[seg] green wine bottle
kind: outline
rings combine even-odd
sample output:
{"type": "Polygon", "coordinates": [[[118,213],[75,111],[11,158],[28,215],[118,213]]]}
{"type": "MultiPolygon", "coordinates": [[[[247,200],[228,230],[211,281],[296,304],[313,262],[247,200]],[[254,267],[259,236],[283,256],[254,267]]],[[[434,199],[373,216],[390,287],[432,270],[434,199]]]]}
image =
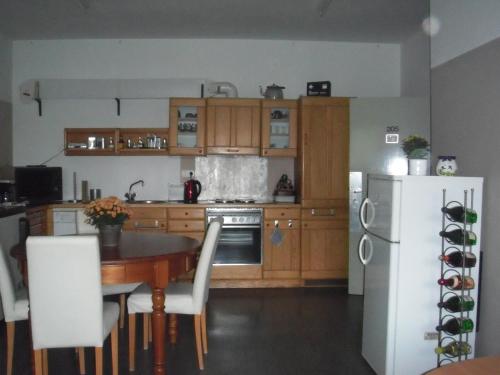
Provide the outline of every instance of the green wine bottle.
{"type": "Polygon", "coordinates": [[[475,210],[469,209],[465,209],[461,206],[456,206],[452,207],[442,207],[441,211],[446,214],[447,214],[449,219],[455,222],[459,222],[463,223],[465,222],[469,224],[473,224],[477,222],[477,214],[475,210]]]}
{"type": "Polygon", "coordinates": [[[469,296],[465,296],[461,297],[455,295],[449,298],[445,301],[438,303],[438,307],[443,308],[450,312],[471,311],[474,309],[475,304],[473,298],[469,296]]]}
{"type": "Polygon", "coordinates": [[[474,232],[466,230],[460,229],[456,229],[451,231],[440,231],[440,236],[444,237],[450,242],[457,245],[462,245],[464,244],[468,246],[477,244],[477,238],[474,232]]]}
{"type": "Polygon", "coordinates": [[[462,333],[468,333],[473,331],[474,325],[472,320],[467,318],[452,318],[448,320],[447,319],[446,323],[440,325],[436,327],[436,331],[443,331],[451,335],[456,335],[462,333]]]}

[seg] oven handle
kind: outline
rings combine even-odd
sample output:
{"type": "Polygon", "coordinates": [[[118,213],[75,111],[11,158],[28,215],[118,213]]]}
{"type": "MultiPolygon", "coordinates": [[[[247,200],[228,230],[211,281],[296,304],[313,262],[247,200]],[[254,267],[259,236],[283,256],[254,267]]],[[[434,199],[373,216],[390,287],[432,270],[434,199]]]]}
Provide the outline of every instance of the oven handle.
{"type": "Polygon", "coordinates": [[[261,225],[223,225],[222,228],[239,228],[256,229],[260,229],[261,227],[261,225]]]}

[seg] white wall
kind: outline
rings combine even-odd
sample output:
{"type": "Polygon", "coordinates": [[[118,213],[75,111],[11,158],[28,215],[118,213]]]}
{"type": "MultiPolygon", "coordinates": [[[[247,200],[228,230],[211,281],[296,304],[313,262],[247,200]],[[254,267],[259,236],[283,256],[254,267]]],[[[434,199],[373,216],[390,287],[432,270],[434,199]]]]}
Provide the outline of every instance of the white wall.
{"type": "Polygon", "coordinates": [[[404,42],[401,46],[401,96],[408,97],[429,97],[430,91],[430,37],[420,29],[404,42]]]}
{"type": "Polygon", "coordinates": [[[444,63],[468,51],[478,47],[500,36],[500,1],[496,0],[431,0],[431,14],[436,18],[440,25],[440,31],[432,38],[431,47],[431,66],[434,67],[444,63]]]}
{"type": "MultiPolygon", "coordinates": [[[[305,92],[306,81],[331,80],[333,96],[400,96],[400,45],[394,44],[235,40],[85,40],[15,41],[13,47],[14,165],[41,164],[63,148],[63,128],[68,127],[162,127],[168,122],[166,100],[122,102],[122,115],[118,118],[113,100],[48,100],[43,103],[43,117],[38,117],[35,104],[24,104],[19,101],[18,86],[28,79],[65,78],[201,78],[230,81],[236,85],[241,97],[259,97],[258,86],[274,82],[286,86],[285,97],[294,99],[305,92]]],[[[48,164],[63,166],[64,199],[72,199],[72,172],[77,171],[78,180],[89,180],[91,187],[101,187],[105,195],[112,194],[123,195],[131,182],[139,178],[146,181],[144,188],[138,188],[138,199],[165,199],[168,182],[179,183],[180,157],[66,157],[59,155],[48,164]]]]}
{"type": "Polygon", "coordinates": [[[0,34],[0,101],[5,101],[10,102],[11,100],[12,58],[12,41],[0,34]]]}

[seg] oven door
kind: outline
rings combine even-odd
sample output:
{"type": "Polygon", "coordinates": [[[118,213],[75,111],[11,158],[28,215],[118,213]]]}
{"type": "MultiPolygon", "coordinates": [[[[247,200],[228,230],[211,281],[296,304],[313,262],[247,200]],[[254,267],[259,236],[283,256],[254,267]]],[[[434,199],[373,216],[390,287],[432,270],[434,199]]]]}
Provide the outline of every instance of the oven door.
{"type": "Polygon", "coordinates": [[[219,265],[258,265],[262,263],[262,247],[261,224],[253,225],[223,225],[215,255],[214,264],[219,265]]]}

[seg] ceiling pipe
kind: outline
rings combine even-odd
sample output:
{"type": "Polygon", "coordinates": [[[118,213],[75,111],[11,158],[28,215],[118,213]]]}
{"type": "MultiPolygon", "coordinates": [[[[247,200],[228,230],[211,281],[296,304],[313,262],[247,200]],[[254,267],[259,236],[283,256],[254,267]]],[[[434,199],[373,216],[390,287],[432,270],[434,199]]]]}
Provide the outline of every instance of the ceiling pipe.
{"type": "Polygon", "coordinates": [[[208,96],[218,96],[223,95],[227,97],[238,97],[238,91],[235,85],[230,82],[208,82],[206,85],[206,89],[208,96]]]}

